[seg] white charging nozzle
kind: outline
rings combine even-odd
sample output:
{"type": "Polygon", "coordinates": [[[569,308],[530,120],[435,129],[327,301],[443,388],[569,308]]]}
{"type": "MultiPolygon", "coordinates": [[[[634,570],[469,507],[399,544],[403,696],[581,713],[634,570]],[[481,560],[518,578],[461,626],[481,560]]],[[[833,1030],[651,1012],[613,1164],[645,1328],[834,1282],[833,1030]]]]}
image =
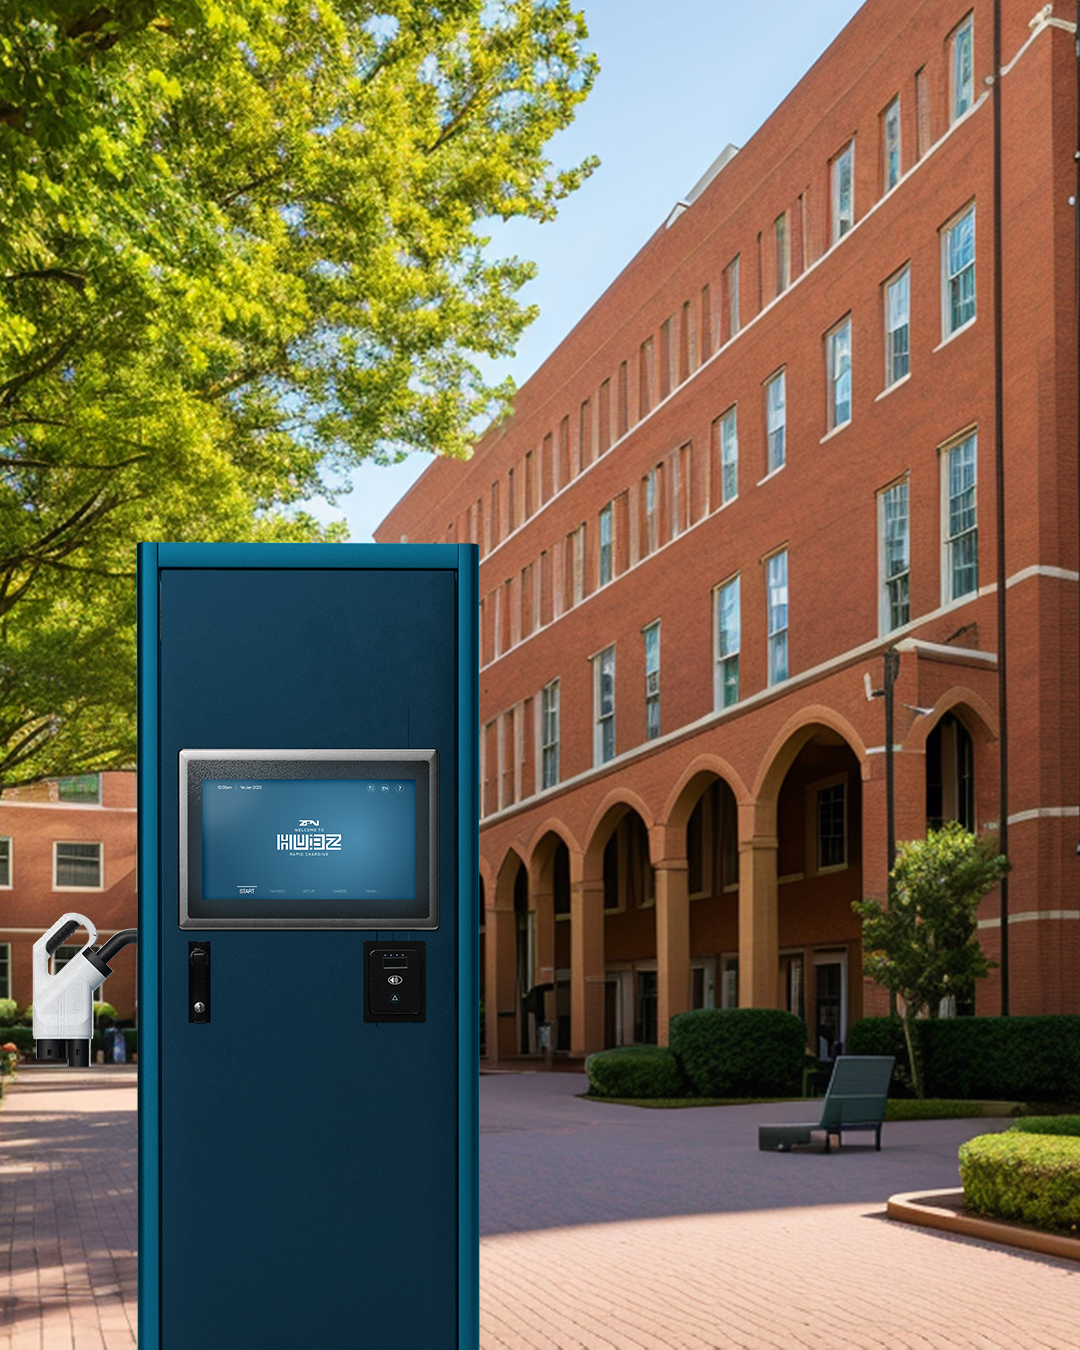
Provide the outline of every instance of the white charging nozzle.
{"type": "Polygon", "coordinates": [[[66,1061],[71,1068],[89,1065],[90,1042],[93,1034],[93,992],[110,972],[109,968],[91,949],[97,937],[97,929],[86,916],[73,912],[63,915],[33,946],[33,1029],[39,1059],[66,1061]],[[84,928],[89,936],[78,952],[55,974],[49,973],[49,958],[78,928],[84,928]]]}

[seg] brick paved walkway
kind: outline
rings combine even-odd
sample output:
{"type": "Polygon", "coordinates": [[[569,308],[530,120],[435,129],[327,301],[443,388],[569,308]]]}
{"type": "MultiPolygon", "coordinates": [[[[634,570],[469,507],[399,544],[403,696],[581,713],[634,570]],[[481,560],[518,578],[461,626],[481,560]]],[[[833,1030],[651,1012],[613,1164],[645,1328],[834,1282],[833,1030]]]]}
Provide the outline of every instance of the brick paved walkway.
{"type": "Polygon", "coordinates": [[[13,1350],[132,1350],[136,1345],[137,1309],[137,1209],[136,1077],[132,1068],[100,1068],[84,1071],[34,1067],[23,1070],[0,1107],[0,1346],[13,1350]]]}
{"type": "MultiPolygon", "coordinates": [[[[894,1223],[882,1217],[889,1193],[953,1185],[959,1141],[1005,1122],[935,1122],[885,1126],[882,1153],[853,1147],[838,1155],[757,1153],[756,1123],[803,1117],[804,1105],[649,1112],[579,1101],[584,1079],[563,1074],[486,1076],[481,1081],[481,1350],[954,1350],[1073,1350],[1080,1345],[1080,1267],[894,1223]]],[[[130,1350],[136,1345],[135,1074],[115,1068],[79,1072],[33,1068],[24,1072],[0,1111],[0,1348],[14,1350],[130,1350]]],[[[351,1347],[297,1346],[295,1350],[355,1350],[351,1347]]]]}
{"type": "Polygon", "coordinates": [[[1080,1267],[885,1220],[883,1203],[892,1192],[957,1185],[956,1147],[968,1136],[1008,1125],[1006,1121],[956,1121],[885,1125],[882,1152],[856,1147],[838,1154],[761,1154],[755,1149],[758,1122],[805,1119],[805,1104],[653,1112],[574,1100],[585,1080],[540,1075],[481,1078],[481,1350],[793,1350],[865,1350],[1075,1350],[1080,1344],[1080,1267]]]}

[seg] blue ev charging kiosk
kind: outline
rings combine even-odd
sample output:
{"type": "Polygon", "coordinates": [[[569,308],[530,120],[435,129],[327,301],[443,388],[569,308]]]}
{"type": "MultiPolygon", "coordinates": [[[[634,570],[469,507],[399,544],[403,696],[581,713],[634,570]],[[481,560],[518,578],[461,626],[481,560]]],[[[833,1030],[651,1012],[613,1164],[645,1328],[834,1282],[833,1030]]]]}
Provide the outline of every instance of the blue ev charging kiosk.
{"type": "Polygon", "coordinates": [[[477,1162],[477,549],[467,545],[145,544],[139,549],[140,1350],[443,1349],[478,1344],[477,1162]]]}

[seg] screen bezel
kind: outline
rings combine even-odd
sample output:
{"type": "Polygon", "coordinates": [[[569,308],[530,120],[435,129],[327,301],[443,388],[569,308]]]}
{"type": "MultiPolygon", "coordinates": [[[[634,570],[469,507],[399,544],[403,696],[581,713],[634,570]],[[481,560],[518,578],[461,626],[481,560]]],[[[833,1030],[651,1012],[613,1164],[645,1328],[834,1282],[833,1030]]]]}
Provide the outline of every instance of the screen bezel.
{"type": "Polygon", "coordinates": [[[184,749],[179,754],[179,925],[181,929],[342,929],[399,930],[438,928],[438,751],[430,750],[355,749],[351,750],[262,750],[184,749]],[[317,900],[309,901],[259,899],[256,903],[264,912],[259,915],[241,912],[238,896],[216,901],[202,895],[202,790],[205,780],[222,779],[310,779],[314,780],[410,778],[416,782],[416,898],[375,902],[357,897],[344,901],[317,900]],[[378,913],[371,912],[373,903],[381,904],[378,913]],[[301,905],[304,912],[285,912],[301,905]]]}

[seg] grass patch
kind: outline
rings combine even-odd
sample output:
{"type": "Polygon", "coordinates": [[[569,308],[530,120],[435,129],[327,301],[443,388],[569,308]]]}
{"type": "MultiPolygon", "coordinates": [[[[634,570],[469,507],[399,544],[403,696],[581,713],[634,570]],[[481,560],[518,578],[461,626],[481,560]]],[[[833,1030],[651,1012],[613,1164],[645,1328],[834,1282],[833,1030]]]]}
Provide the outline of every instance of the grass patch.
{"type": "MultiPolygon", "coordinates": [[[[909,1121],[939,1119],[995,1118],[1017,1115],[1024,1109],[1021,1103],[1009,1102],[969,1101],[943,1099],[889,1099],[886,1110],[885,1121],[909,1121]]],[[[823,1098],[763,1097],[722,1098],[700,1097],[654,1098],[614,1097],[585,1093],[580,1095],[583,1100],[652,1109],[675,1109],[758,1104],[765,1105],[780,1102],[805,1101],[807,1118],[820,1114],[823,1098]]]]}

